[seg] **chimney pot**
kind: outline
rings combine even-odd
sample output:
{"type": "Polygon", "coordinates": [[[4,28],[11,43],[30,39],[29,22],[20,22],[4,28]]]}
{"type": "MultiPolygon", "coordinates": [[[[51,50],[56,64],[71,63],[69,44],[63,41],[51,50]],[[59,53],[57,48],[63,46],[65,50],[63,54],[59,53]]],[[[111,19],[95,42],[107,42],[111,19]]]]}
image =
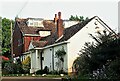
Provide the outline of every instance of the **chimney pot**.
{"type": "Polygon", "coordinates": [[[61,12],[58,12],[58,16],[60,20],[61,18],[61,12]]]}
{"type": "Polygon", "coordinates": [[[57,14],[55,14],[55,18],[57,18],[57,14]]]}
{"type": "Polygon", "coordinates": [[[57,21],[58,17],[57,19],[57,14],[55,14],[54,22],[58,22],[57,21]]]}

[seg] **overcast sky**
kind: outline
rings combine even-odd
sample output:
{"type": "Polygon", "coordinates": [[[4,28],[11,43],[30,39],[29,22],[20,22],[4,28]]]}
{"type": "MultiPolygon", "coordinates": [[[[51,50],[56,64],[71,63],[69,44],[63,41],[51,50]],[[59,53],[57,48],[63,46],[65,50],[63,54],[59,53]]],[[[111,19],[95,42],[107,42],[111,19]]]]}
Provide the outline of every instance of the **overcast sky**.
{"type": "Polygon", "coordinates": [[[94,16],[98,16],[109,26],[113,29],[117,29],[118,25],[118,0],[105,0],[107,1],[101,0],[75,0],[71,1],[65,0],[41,0],[43,1],[37,0],[0,0],[0,16],[5,17],[10,19],[14,19],[17,14],[19,16],[17,17],[24,18],[30,17],[37,18],[52,19],[54,18],[54,14],[59,12],[59,10],[62,14],[62,19],[70,19],[68,18],[72,15],[76,16],[75,15],[81,16],[88,17],[90,18],[94,16]]]}

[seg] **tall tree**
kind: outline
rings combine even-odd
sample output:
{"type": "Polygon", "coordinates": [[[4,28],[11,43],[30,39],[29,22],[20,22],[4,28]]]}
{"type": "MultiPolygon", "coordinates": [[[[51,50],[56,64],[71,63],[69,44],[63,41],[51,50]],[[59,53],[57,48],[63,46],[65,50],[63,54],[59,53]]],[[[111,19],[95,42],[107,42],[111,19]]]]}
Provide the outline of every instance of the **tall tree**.
{"type": "Polygon", "coordinates": [[[81,53],[79,57],[75,60],[74,65],[77,70],[77,72],[81,75],[86,75],[90,74],[93,76],[91,77],[96,76],[98,78],[120,78],[119,75],[120,77],[120,72],[119,67],[120,69],[120,64],[118,63],[120,58],[120,39],[116,38],[117,37],[112,35],[114,34],[110,33],[109,34],[105,31],[104,30],[102,35],[99,31],[97,36],[93,36],[91,33],[90,36],[97,42],[95,43],[91,43],[89,42],[85,43],[84,49],[83,49],[79,52],[81,53]]]}
{"type": "Polygon", "coordinates": [[[11,52],[11,21],[13,23],[12,26],[13,24],[14,26],[14,21],[6,18],[3,18],[2,21],[2,55],[10,57],[11,53],[10,55],[11,52]]]}

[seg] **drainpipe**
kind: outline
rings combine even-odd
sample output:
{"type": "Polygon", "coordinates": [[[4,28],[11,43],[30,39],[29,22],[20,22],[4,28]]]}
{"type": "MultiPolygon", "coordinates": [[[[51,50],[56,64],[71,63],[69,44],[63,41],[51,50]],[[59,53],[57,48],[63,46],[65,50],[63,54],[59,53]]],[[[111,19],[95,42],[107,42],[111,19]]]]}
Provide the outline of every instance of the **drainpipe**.
{"type": "Polygon", "coordinates": [[[42,56],[43,50],[41,50],[40,57],[41,59],[40,60],[41,70],[43,70],[43,62],[42,64],[43,57],[42,56]]]}
{"type": "Polygon", "coordinates": [[[52,47],[52,66],[54,72],[54,47],[52,47]]]}

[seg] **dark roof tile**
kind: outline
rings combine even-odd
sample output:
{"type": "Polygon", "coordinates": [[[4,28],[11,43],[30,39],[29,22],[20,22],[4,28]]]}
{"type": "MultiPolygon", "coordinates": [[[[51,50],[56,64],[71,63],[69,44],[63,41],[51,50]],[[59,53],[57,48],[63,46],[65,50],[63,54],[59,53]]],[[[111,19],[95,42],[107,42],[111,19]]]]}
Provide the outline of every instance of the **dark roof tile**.
{"type": "Polygon", "coordinates": [[[26,21],[27,23],[27,19],[16,19],[16,21],[18,25],[18,26],[23,34],[38,34],[38,31],[42,30],[43,31],[48,31],[52,30],[53,33],[55,30],[55,25],[53,21],[45,20],[43,22],[44,27],[35,27],[29,26],[28,28],[26,21]]]}
{"type": "Polygon", "coordinates": [[[95,17],[92,18],[77,24],[65,29],[64,32],[63,37],[58,41],[57,42],[67,41],[69,39],[74,35],[80,30],[94,18],[95,17]]]}
{"type": "Polygon", "coordinates": [[[63,36],[60,40],[56,41],[58,39],[57,36],[57,32],[53,33],[52,35],[47,37],[48,38],[44,39],[48,41],[47,45],[49,45],[60,42],[66,41],[72,37],[74,35],[80,30],[94,18],[96,17],[94,17],[92,18],[77,24],[65,29],[64,32],[63,36]]]}
{"type": "Polygon", "coordinates": [[[32,41],[32,45],[35,47],[44,47],[47,43],[47,41],[32,41]]]}

